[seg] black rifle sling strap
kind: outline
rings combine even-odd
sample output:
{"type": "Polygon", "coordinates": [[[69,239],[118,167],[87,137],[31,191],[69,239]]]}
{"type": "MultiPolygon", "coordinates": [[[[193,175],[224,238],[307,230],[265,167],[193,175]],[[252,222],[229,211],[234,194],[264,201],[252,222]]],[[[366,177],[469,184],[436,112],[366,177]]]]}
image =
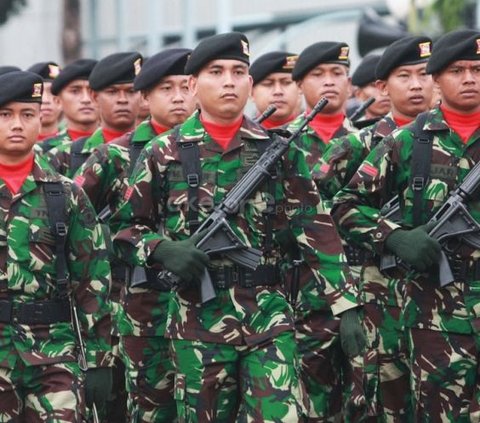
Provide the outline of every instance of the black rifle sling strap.
{"type": "Polygon", "coordinates": [[[67,263],[66,240],[67,236],[66,213],[66,197],[64,185],[60,182],[44,183],[44,189],[49,221],[52,232],[55,238],[56,262],[56,268],[58,297],[65,298],[68,294],[67,263]]]}
{"type": "MultiPolygon", "coordinates": [[[[130,165],[129,169],[128,176],[131,176],[135,167],[136,163],[141,152],[149,140],[148,140],[144,142],[133,142],[130,138],[129,145],[129,153],[130,165]]],[[[131,138],[133,138],[133,134],[132,132],[131,138]]]]}
{"type": "MultiPolygon", "coordinates": [[[[267,182],[267,202],[266,207],[263,213],[265,221],[265,253],[271,252],[273,244],[273,218],[276,213],[275,190],[275,184],[277,176],[276,168],[270,169],[270,177],[267,182]]],[[[268,141],[258,141],[255,143],[259,152],[260,157],[263,154],[271,143],[271,139],[268,141]]],[[[271,134],[274,136],[276,134],[271,134]]]]}
{"type": "Polygon", "coordinates": [[[412,206],[413,214],[413,226],[416,227],[422,224],[423,204],[423,194],[429,178],[431,163],[433,144],[433,134],[423,130],[429,112],[424,112],[418,115],[414,123],[414,134],[411,169],[411,185],[413,192],[413,202],[412,206]]]}
{"type": "Polygon", "coordinates": [[[197,142],[182,142],[182,138],[179,134],[180,126],[177,125],[174,130],[174,138],[177,144],[184,177],[188,186],[187,199],[188,203],[187,226],[192,234],[197,230],[200,224],[198,217],[199,200],[198,195],[201,178],[201,168],[199,147],[197,142]]]}
{"type": "Polygon", "coordinates": [[[70,154],[70,169],[71,175],[75,174],[77,171],[83,164],[87,159],[91,153],[83,153],[82,151],[88,137],[83,137],[73,142],[71,147],[70,154]]]}

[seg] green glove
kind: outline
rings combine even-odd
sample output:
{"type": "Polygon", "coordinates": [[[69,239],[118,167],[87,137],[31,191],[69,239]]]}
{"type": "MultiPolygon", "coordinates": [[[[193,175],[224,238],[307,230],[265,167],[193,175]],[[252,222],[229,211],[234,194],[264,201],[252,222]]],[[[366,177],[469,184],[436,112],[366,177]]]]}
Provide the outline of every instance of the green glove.
{"type": "Polygon", "coordinates": [[[100,412],[104,408],[112,390],[112,372],[111,368],[103,367],[97,368],[89,368],[86,373],[85,388],[85,398],[87,407],[91,409],[94,402],[100,412]]]}
{"type": "Polygon", "coordinates": [[[341,346],[344,353],[349,357],[354,357],[360,354],[364,351],[366,344],[366,337],[360,322],[357,310],[355,309],[349,309],[341,314],[340,329],[339,328],[341,346]]]}
{"type": "Polygon", "coordinates": [[[174,241],[164,240],[158,244],[153,253],[153,260],[161,265],[167,270],[180,277],[183,281],[188,282],[200,278],[209,262],[209,256],[194,245],[203,237],[204,233],[199,233],[186,240],[178,241],[174,241]]]}
{"type": "Polygon", "coordinates": [[[396,229],[387,237],[385,242],[387,249],[394,253],[405,262],[410,265],[415,269],[421,272],[425,271],[439,262],[441,250],[439,242],[428,235],[429,226],[423,225],[411,230],[396,229]]]}

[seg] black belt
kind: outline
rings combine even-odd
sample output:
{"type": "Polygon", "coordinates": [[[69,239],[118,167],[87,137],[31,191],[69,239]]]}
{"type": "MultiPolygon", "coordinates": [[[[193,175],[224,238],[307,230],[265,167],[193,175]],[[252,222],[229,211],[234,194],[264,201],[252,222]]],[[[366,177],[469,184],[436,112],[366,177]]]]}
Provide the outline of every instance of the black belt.
{"type": "Polygon", "coordinates": [[[50,300],[27,303],[14,303],[9,300],[0,300],[0,322],[5,323],[9,323],[13,322],[27,325],[44,324],[51,324],[61,322],[67,322],[71,321],[71,317],[70,302],[65,300],[50,300]]]}
{"type": "Polygon", "coordinates": [[[363,265],[366,261],[371,259],[374,255],[369,251],[364,249],[350,245],[344,245],[344,249],[348,264],[354,266],[359,266],[363,265]]]}
{"type": "Polygon", "coordinates": [[[221,289],[227,289],[235,285],[246,288],[249,288],[259,286],[273,286],[280,283],[280,272],[278,266],[274,265],[260,265],[253,271],[237,266],[230,266],[217,269],[209,269],[209,273],[211,277],[214,287],[221,289]]]}
{"type": "Polygon", "coordinates": [[[466,282],[476,280],[480,280],[480,261],[474,261],[473,263],[467,259],[464,259],[448,257],[448,261],[453,275],[456,282],[457,281],[466,282]]]}

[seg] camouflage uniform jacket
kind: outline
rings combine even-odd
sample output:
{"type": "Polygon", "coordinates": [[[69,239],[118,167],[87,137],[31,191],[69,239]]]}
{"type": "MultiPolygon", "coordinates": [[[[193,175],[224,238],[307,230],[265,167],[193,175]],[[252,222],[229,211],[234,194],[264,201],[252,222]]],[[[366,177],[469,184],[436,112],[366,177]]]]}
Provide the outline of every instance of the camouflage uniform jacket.
{"type": "MultiPolygon", "coordinates": [[[[46,157],[57,172],[69,178],[73,178],[75,173],[71,169],[71,148],[74,143],[66,143],[54,148],[47,152],[46,157]]],[[[82,154],[91,154],[99,146],[105,143],[102,131],[102,128],[98,128],[90,137],[88,137],[81,151],[82,154]]],[[[78,140],[74,142],[78,142],[81,138],[78,140]]]]}
{"type": "Polygon", "coordinates": [[[392,117],[391,112],[376,123],[357,132],[351,133],[342,137],[331,140],[327,146],[318,162],[313,169],[313,178],[324,198],[331,199],[352,177],[362,162],[376,145],[385,137],[398,127],[392,117]]]}
{"type": "MultiPolygon", "coordinates": [[[[165,239],[183,240],[191,235],[186,225],[187,187],[179,160],[178,145],[172,132],[156,138],[143,150],[125,195],[126,201],[112,218],[112,231],[117,232],[114,240],[119,256],[131,265],[148,265],[150,258],[158,243],[165,239]]],[[[356,306],[356,291],[348,274],[339,238],[318,194],[301,151],[292,143],[287,159],[279,166],[273,192],[276,203],[276,212],[272,217],[273,232],[289,225],[300,246],[307,262],[312,268],[334,314],[356,306]]],[[[217,289],[217,298],[201,307],[198,286],[180,289],[170,302],[166,336],[179,339],[183,338],[238,345],[259,343],[293,327],[292,313],[280,284],[245,289],[236,285],[227,289],[217,289]]],[[[199,220],[204,220],[215,205],[219,204],[234,185],[260,155],[257,144],[269,141],[265,131],[247,117],[225,152],[208,135],[201,124],[197,112],[178,128],[181,142],[195,142],[199,145],[202,174],[199,191],[199,220]]],[[[281,256],[275,242],[269,252],[263,249],[266,235],[264,212],[267,206],[267,198],[271,198],[263,187],[241,207],[241,213],[228,217],[229,225],[246,245],[264,250],[261,264],[277,264],[281,256]]],[[[233,264],[226,259],[218,256],[211,259],[211,269],[222,269],[233,264]]]]}
{"type": "MultiPolygon", "coordinates": [[[[413,140],[413,123],[395,131],[387,137],[370,153],[346,187],[340,191],[334,199],[333,215],[343,234],[351,240],[373,250],[380,255],[384,252],[386,239],[389,233],[401,226],[381,216],[380,209],[391,196],[391,192],[399,192],[403,226],[408,228],[412,226],[413,191],[410,183],[413,140]]],[[[477,326],[480,314],[480,281],[456,282],[441,289],[436,277],[410,273],[406,276],[411,278],[406,287],[406,308],[405,313],[406,325],[435,330],[448,331],[459,333],[471,333],[473,325],[477,326]]],[[[430,175],[427,185],[423,192],[423,222],[427,222],[429,217],[437,210],[446,199],[452,188],[462,181],[468,172],[480,158],[480,130],[476,131],[466,143],[447,125],[440,110],[436,108],[429,112],[423,130],[433,133],[433,146],[430,175]]],[[[480,257],[480,251],[461,243],[456,247],[455,258],[470,265],[480,257]]],[[[468,207],[476,220],[480,217],[479,203],[475,202],[468,207]]]]}
{"type": "Polygon", "coordinates": [[[63,145],[71,143],[72,141],[71,137],[67,130],[68,129],[62,129],[58,134],[54,136],[37,143],[37,144],[41,149],[45,154],[52,149],[63,145]]]}
{"type": "MultiPolygon", "coordinates": [[[[56,172],[39,155],[35,155],[34,166],[18,193],[12,196],[4,182],[0,179],[0,242],[2,246],[0,250],[0,300],[12,300],[14,309],[20,304],[53,299],[58,292],[56,288],[56,252],[55,236],[51,233],[43,185],[47,182],[62,182],[66,190],[67,258],[71,294],[76,303],[86,345],[88,365],[92,367],[108,365],[111,351],[109,329],[110,306],[107,300],[110,281],[110,270],[101,228],[97,223],[94,211],[84,192],[56,172]]],[[[19,358],[27,365],[42,365],[76,360],[78,343],[71,322],[58,322],[50,324],[21,324],[14,318],[10,323],[0,323],[0,366],[13,368],[19,358]]]]}
{"type": "Polygon", "coordinates": [[[131,142],[145,144],[156,136],[156,135],[148,119],[138,125],[134,132],[129,132],[107,144],[102,144],[95,148],[95,149],[87,160],[78,170],[75,175],[74,182],[83,188],[98,213],[100,213],[106,206],[110,206],[112,211],[115,208],[127,183],[130,166],[130,159],[129,148],[131,142]]]}
{"type": "MultiPolygon", "coordinates": [[[[295,141],[299,147],[304,153],[307,159],[307,163],[312,170],[323,154],[330,140],[322,140],[314,130],[309,125],[300,137],[295,141]]],[[[358,130],[353,125],[348,118],[345,118],[343,123],[333,135],[332,139],[338,138],[358,130]]],[[[298,129],[303,121],[304,115],[300,115],[285,128],[292,133],[298,129]]]]}
{"type": "MultiPolygon", "coordinates": [[[[84,189],[99,214],[108,206],[111,211],[115,210],[122,198],[121,194],[126,190],[130,165],[130,154],[129,147],[131,142],[144,145],[157,135],[156,134],[149,120],[144,120],[132,133],[128,133],[108,144],[101,144],[78,171],[75,178],[75,183],[84,189]]],[[[121,307],[116,312],[116,324],[121,335],[150,336],[163,336],[165,331],[166,313],[168,306],[169,293],[155,290],[140,288],[131,288],[125,285],[125,280],[118,281],[114,278],[112,291],[118,292],[123,291],[120,298],[121,307]],[[117,282],[121,282],[121,286],[116,286],[117,282]]],[[[112,264],[112,269],[115,273],[114,264],[112,264]]]]}

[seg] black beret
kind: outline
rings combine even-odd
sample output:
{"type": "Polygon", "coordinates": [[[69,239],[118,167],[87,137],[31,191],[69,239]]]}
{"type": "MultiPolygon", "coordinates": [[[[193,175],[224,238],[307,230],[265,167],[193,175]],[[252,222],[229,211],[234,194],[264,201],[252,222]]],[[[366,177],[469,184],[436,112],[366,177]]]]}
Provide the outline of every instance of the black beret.
{"type": "Polygon", "coordinates": [[[296,81],[300,80],[310,71],[318,65],[326,63],[341,64],[348,67],[350,65],[349,56],[349,45],[343,42],[330,42],[318,42],[307,47],[303,50],[299,56],[292,73],[292,78],[296,81]]]}
{"type": "Polygon", "coordinates": [[[93,90],[98,91],[115,84],[128,83],[132,82],[139,73],[142,65],[143,59],[141,54],[137,52],[123,52],[121,53],[114,53],[100,60],[93,69],[89,77],[89,82],[90,86],[93,90]]]}
{"type": "Polygon", "coordinates": [[[134,90],[146,90],[153,87],[155,85],[163,78],[170,75],[185,75],[185,66],[188,56],[192,51],[191,49],[179,48],[171,48],[163,51],[150,57],[144,64],[139,74],[135,77],[134,84],[134,90]]]}
{"type": "Polygon", "coordinates": [[[89,76],[97,61],[92,59],[78,59],[68,65],[64,68],[60,70],[59,76],[53,80],[52,84],[51,91],[53,95],[58,95],[62,89],[72,81],[80,79],[88,79],[89,76]]]}
{"type": "Polygon", "coordinates": [[[466,29],[449,32],[438,39],[435,44],[430,58],[427,65],[426,71],[430,74],[436,73],[442,70],[452,63],[458,60],[480,60],[480,32],[475,30],[466,29]]]}
{"type": "Polygon", "coordinates": [[[27,71],[35,73],[41,76],[44,81],[48,81],[50,82],[54,80],[58,75],[60,71],[60,67],[57,63],[53,62],[40,62],[33,65],[27,69],[27,71]]]}
{"type": "Polygon", "coordinates": [[[376,54],[370,54],[365,56],[361,62],[356,69],[352,76],[352,84],[359,87],[364,87],[376,80],[375,68],[381,57],[380,55],[376,54]]]}
{"type": "Polygon", "coordinates": [[[1,75],[14,71],[21,71],[21,70],[19,67],[15,66],[4,65],[6,66],[0,66],[0,75],[1,75]]]}
{"type": "Polygon", "coordinates": [[[292,53],[275,51],[276,52],[270,52],[263,55],[256,59],[252,64],[250,68],[250,75],[252,76],[254,85],[260,82],[272,73],[280,72],[281,73],[291,73],[299,56],[292,53]]]}
{"type": "Polygon", "coordinates": [[[412,65],[427,62],[431,54],[432,41],[429,37],[423,36],[406,36],[394,42],[387,47],[383,53],[380,60],[377,65],[375,71],[377,79],[385,80],[396,67],[407,65],[412,65]]]}
{"type": "Polygon", "coordinates": [[[43,79],[38,74],[26,71],[14,71],[1,75],[0,76],[0,107],[11,102],[24,102],[33,103],[31,102],[41,103],[43,90],[43,79]]]}
{"type": "Polygon", "coordinates": [[[185,74],[196,74],[208,63],[214,60],[223,59],[237,60],[245,63],[249,66],[249,42],[247,38],[243,33],[237,32],[228,32],[230,33],[219,34],[203,39],[192,52],[186,63],[185,74]]]}

